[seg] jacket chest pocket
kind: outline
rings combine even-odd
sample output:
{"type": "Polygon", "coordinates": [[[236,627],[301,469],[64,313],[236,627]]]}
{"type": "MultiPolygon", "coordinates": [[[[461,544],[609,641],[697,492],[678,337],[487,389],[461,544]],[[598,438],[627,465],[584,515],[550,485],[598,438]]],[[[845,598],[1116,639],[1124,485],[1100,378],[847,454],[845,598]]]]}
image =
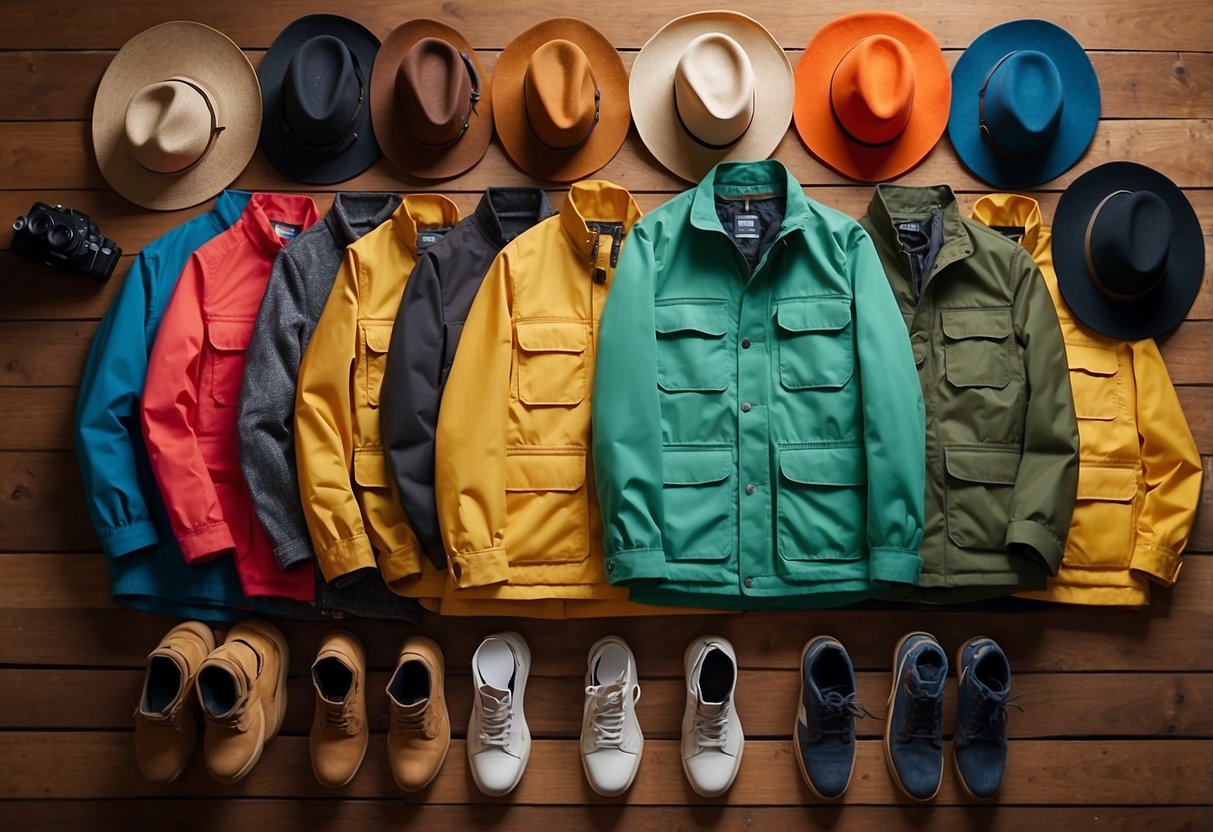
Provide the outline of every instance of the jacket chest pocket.
{"type": "Polygon", "coordinates": [[[380,394],[384,379],[393,326],[391,322],[366,322],[361,325],[364,354],[364,372],[367,401],[371,407],[378,407],[380,402],[380,394]]]}
{"type": "Polygon", "coordinates": [[[942,310],[942,327],[945,338],[944,359],[947,379],[953,386],[963,388],[978,387],[1005,388],[1011,381],[1013,351],[1011,312],[1009,308],[991,308],[987,309],[942,310]]]}
{"type": "Polygon", "coordinates": [[[1117,355],[1112,351],[1098,348],[1066,345],[1069,369],[1069,373],[1076,416],[1080,419],[1107,421],[1115,420],[1122,407],[1119,386],[1117,355]]]}
{"type": "Polygon", "coordinates": [[[585,399],[587,391],[586,353],[588,342],[587,326],[582,322],[520,321],[515,324],[515,335],[518,348],[517,369],[519,399],[526,404],[536,406],[570,406],[579,404],[585,399]]]}
{"type": "Polygon", "coordinates": [[[1135,540],[1135,523],[1134,500],[1138,494],[1137,472],[1131,469],[1114,467],[1103,467],[1080,462],[1075,508],[1065,554],[1065,564],[1092,567],[1129,567],[1135,540]]]}
{"type": "Polygon", "coordinates": [[[866,535],[866,462],[862,447],[830,447],[826,448],[784,448],[779,450],[778,459],[780,478],[776,496],[778,549],[781,558],[788,561],[849,560],[862,557],[866,535]]]}
{"type": "Polygon", "coordinates": [[[1007,527],[1010,520],[1011,503],[1021,457],[1021,451],[1010,449],[945,447],[946,486],[946,519],[948,538],[959,548],[1005,552],[1007,527]]]}
{"type": "Polygon", "coordinates": [[[505,547],[510,554],[510,562],[518,565],[572,563],[584,561],[589,553],[589,508],[586,484],[586,457],[583,450],[554,449],[549,452],[507,453],[505,470],[506,520],[505,547]]]}
{"type": "Polygon", "coordinates": [[[246,352],[251,339],[254,321],[248,320],[219,320],[206,322],[206,335],[208,347],[206,374],[212,400],[219,406],[237,406],[239,402],[246,352]]]}
{"type": "Polygon", "coordinates": [[[810,301],[785,301],[778,304],[776,311],[781,386],[790,390],[841,388],[852,378],[854,366],[851,305],[849,299],[825,299],[810,301]]]}
{"type": "Polygon", "coordinates": [[[663,476],[663,524],[662,533],[666,555],[670,560],[715,561],[726,559],[734,548],[736,540],[735,521],[736,500],[733,452],[727,448],[666,448],[662,454],[663,476]]]}
{"type": "Polygon", "coordinates": [[[727,390],[731,374],[726,338],[728,319],[725,301],[700,301],[696,302],[658,305],[654,308],[656,339],[656,364],[658,388],[668,392],[722,392],[727,390]]]}

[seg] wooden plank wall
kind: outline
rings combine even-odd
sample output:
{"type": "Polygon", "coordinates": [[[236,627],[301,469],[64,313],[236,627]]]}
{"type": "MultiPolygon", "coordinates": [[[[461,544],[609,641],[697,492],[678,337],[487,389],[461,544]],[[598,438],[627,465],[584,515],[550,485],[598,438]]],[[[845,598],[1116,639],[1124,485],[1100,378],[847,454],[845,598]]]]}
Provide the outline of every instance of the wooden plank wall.
{"type": "MultiPolygon", "coordinates": [[[[554,623],[508,621],[531,641],[536,674],[527,704],[537,743],[523,785],[507,800],[484,799],[468,777],[462,737],[472,697],[467,665],[478,639],[507,621],[427,619],[421,627],[446,648],[449,698],[457,739],[439,780],[424,794],[406,799],[393,788],[385,762],[386,707],[382,687],[404,629],[391,623],[354,622],[369,651],[372,743],[363,770],[347,790],[324,792],[311,777],[305,745],[312,701],[305,670],[325,627],[316,623],[286,625],[294,659],[287,726],[253,774],[236,788],[211,783],[197,759],[180,782],[166,788],[144,782],[134,768],[130,714],[140,685],[142,659],[172,622],[119,609],[110,604],[105,563],[86,519],[71,441],[71,417],[80,367],[92,335],[138,247],[205,208],[169,214],[142,211],[105,188],[88,144],[91,97],[108,61],[125,39],[152,24],[187,14],[226,31],[256,63],[282,26],[300,14],[341,9],[333,0],[279,0],[264,5],[218,0],[184,6],[164,0],[62,1],[56,4],[6,3],[0,19],[0,217],[17,216],[38,198],[86,210],[127,250],[117,276],[104,286],[30,266],[0,247],[0,828],[378,830],[383,828],[606,829],[931,829],[1206,830],[1213,826],[1213,477],[1207,475],[1202,512],[1181,581],[1145,611],[1012,607],[1004,602],[964,609],[755,614],[725,619],[554,623]],[[1025,712],[1011,714],[1011,766],[998,803],[978,805],[963,797],[950,772],[934,805],[909,807],[890,783],[879,748],[880,721],[861,722],[857,776],[844,802],[823,807],[800,782],[788,737],[795,710],[798,650],[806,638],[829,631],[850,645],[868,706],[883,712],[893,642],[908,629],[932,630],[949,650],[974,633],[994,635],[1010,653],[1025,712]],[[678,657],[689,638],[711,628],[734,640],[742,667],[739,708],[749,739],[740,779],[725,799],[698,801],[683,781],[676,742],[683,697],[678,657]],[[584,785],[577,756],[584,650],[611,630],[624,635],[636,650],[645,688],[638,711],[649,742],[639,780],[626,800],[603,801],[584,785]]],[[[1089,152],[1076,168],[1034,193],[1050,218],[1061,189],[1090,166],[1125,157],[1159,168],[1183,187],[1213,236],[1213,4],[1208,0],[1028,0],[1016,5],[920,0],[877,4],[902,9],[936,32],[951,61],[981,31],[1011,16],[1048,18],[1067,26],[1088,49],[1101,80],[1104,116],[1089,152]]],[[[351,13],[381,36],[410,16],[434,16],[464,30],[491,71],[497,52],[521,29],[550,16],[579,11],[616,43],[628,64],[647,37],[668,19],[695,8],[688,0],[629,0],[577,9],[552,1],[500,0],[490,4],[435,0],[361,0],[351,13]]],[[[1213,295],[1207,284],[1187,323],[1162,346],[1210,474],[1213,466],[1213,295]]],[[[855,0],[818,5],[759,0],[741,6],[775,32],[794,64],[812,34],[835,15],[865,8],[855,0]]],[[[791,132],[776,152],[815,198],[859,216],[871,194],[815,162],[791,132]]],[[[632,133],[619,156],[599,174],[631,188],[648,209],[684,186],[657,165],[632,133]]],[[[440,187],[467,211],[487,184],[526,183],[494,143],[481,165],[440,187]]],[[[966,209],[985,188],[959,166],[946,140],[903,183],[954,185],[966,209]]],[[[382,162],[341,188],[415,190],[423,188],[382,162]]],[[[246,188],[295,191],[258,155],[235,185],[246,188]]],[[[332,192],[313,194],[326,209],[332,192]]]]}

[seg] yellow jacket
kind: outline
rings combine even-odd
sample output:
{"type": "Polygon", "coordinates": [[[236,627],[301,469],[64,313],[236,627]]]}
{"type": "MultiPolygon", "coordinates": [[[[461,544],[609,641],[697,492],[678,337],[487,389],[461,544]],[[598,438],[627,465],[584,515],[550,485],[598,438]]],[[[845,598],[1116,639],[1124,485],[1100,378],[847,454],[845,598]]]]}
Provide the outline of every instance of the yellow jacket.
{"type": "Polygon", "coordinates": [[[417,261],[418,231],[424,228],[449,228],[459,220],[457,206],[444,196],[433,194],[407,195],[389,220],[348,247],[333,288],[301,363],[296,400],[296,455],[303,507],[323,577],[331,583],[355,571],[378,565],[384,580],[394,592],[412,597],[440,597],[447,579],[421,553],[389,474],[380,435],[379,400],[390,336],[407,279],[417,261]]]}
{"type": "Polygon", "coordinates": [[[1044,591],[1021,593],[1021,597],[1070,603],[1100,605],[1147,605],[1151,580],[1168,587],[1176,580],[1200,496],[1202,473],[1198,451],[1160,353],[1153,339],[1122,341],[1100,335],[1073,318],[1061,296],[1052,262],[1050,229],[1043,226],[1037,201],[1018,195],[998,194],[981,197],[974,206],[974,219],[1011,234],[1022,228],[1021,242],[1041,270],[1058,313],[1066,348],[1080,439],[1080,466],[1077,495],[1062,566],[1044,591]]]}

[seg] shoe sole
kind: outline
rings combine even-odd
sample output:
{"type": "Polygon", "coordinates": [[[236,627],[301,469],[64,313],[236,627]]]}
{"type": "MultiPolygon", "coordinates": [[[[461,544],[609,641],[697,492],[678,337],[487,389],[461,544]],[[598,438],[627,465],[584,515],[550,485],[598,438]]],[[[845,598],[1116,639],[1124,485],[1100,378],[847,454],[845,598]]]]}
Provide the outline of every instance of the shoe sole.
{"type": "Polygon", "coordinates": [[[250,621],[242,625],[254,629],[263,636],[273,641],[279,650],[280,664],[276,704],[277,712],[274,726],[267,736],[265,729],[265,718],[264,711],[256,752],[246,765],[231,778],[214,778],[223,783],[231,784],[238,782],[248,775],[259,761],[266,745],[276,737],[285,719],[287,700],[287,679],[289,667],[289,647],[281,631],[258,621],[250,621]]]}
{"type": "MultiPolygon", "coordinates": [[[[792,738],[793,748],[803,780],[813,794],[819,799],[825,801],[833,801],[841,799],[849,788],[853,778],[855,767],[855,761],[853,756],[847,781],[842,791],[836,795],[830,796],[822,794],[814,785],[808,775],[806,766],[799,748],[798,734],[800,710],[803,706],[802,701],[798,706],[792,732],[792,738]]],[[[814,643],[823,638],[842,647],[841,642],[832,637],[817,636],[808,641],[802,649],[799,666],[803,685],[803,670],[805,657],[809,649],[814,643]]]]}
{"type": "MultiPolygon", "coordinates": [[[[197,637],[203,642],[206,656],[215,650],[216,644],[214,634],[211,628],[202,622],[194,621],[187,621],[172,628],[165,636],[162,642],[175,632],[187,632],[197,637]]],[[[191,748],[190,753],[186,755],[182,764],[168,779],[158,782],[172,783],[179,779],[186,770],[193,755],[193,748],[191,748]]],[[[195,667],[193,674],[182,685],[189,690],[194,690],[194,680],[197,672],[195,667]]],[[[195,748],[197,740],[195,738],[195,748]]]]}
{"type": "MultiPolygon", "coordinates": [[[[627,792],[633,785],[639,769],[639,764],[642,759],[644,742],[643,735],[637,723],[637,729],[640,734],[639,748],[636,755],[637,759],[637,765],[626,785],[616,791],[601,790],[594,784],[586,765],[584,752],[580,754],[583,772],[590,787],[597,795],[604,797],[617,797],[627,792]]],[[[635,657],[629,645],[619,636],[610,635],[602,638],[593,644],[587,654],[587,661],[604,645],[608,643],[619,643],[628,653],[631,666],[636,669],[635,657]]],[[[587,687],[589,671],[587,668],[587,687]]]]}
{"type": "MultiPolygon", "coordinates": [[[[951,757],[956,778],[966,795],[975,801],[990,801],[996,797],[997,791],[993,794],[984,797],[976,794],[969,788],[956,758],[955,736],[952,743],[951,757]]],[[[985,636],[976,636],[963,643],[957,650],[955,656],[957,674],[959,680],[959,675],[962,671],[962,657],[965,650],[969,645],[976,641],[990,639],[985,636]]]]}
{"type": "MultiPolygon", "coordinates": [[[[433,650],[437,662],[436,673],[442,681],[443,691],[442,698],[444,711],[446,710],[445,701],[445,657],[439,646],[431,639],[421,636],[414,636],[407,639],[405,643],[424,643],[433,650]]],[[[424,783],[412,788],[406,788],[397,781],[396,786],[403,792],[411,794],[419,793],[430,786],[437,777],[445,763],[451,746],[449,729],[447,741],[442,755],[431,777],[424,783]]],[[[397,659],[398,663],[407,651],[402,649],[397,659]]],[[[447,715],[448,727],[450,722],[449,711],[447,715]]]]}
{"type": "MultiPolygon", "coordinates": [[[[330,631],[326,639],[335,635],[342,635],[347,636],[356,655],[362,678],[363,693],[365,702],[365,686],[366,666],[365,651],[359,639],[347,630],[337,629],[330,631]]],[[[364,761],[369,745],[369,735],[363,746],[362,752],[350,776],[343,781],[336,783],[325,783],[316,775],[317,782],[326,788],[337,789],[347,786],[355,777],[364,761]]],[[[316,774],[313,760],[313,773],[316,774]]],[[[364,732],[366,731],[365,724],[366,720],[364,720],[364,732]]]]}
{"type": "Polygon", "coordinates": [[[500,791],[491,791],[485,788],[477,777],[469,754],[469,770],[476,785],[483,794],[492,797],[504,797],[517,788],[528,766],[531,749],[531,739],[528,725],[525,718],[525,690],[531,666],[531,654],[528,645],[521,635],[512,630],[492,634],[486,638],[493,637],[505,640],[516,654],[518,665],[518,672],[515,678],[515,691],[511,701],[516,702],[516,717],[521,719],[525,738],[525,743],[518,775],[507,789],[500,791]]]}
{"type": "MultiPolygon", "coordinates": [[[[688,783],[696,794],[705,798],[714,798],[722,795],[729,791],[734,783],[739,773],[745,746],[744,732],[741,728],[739,719],[739,732],[741,736],[732,776],[726,786],[717,792],[707,792],[699,790],[690,774],[686,759],[682,757],[682,767],[688,783]]],[[[684,652],[684,680],[689,680],[692,670],[692,654],[700,652],[706,644],[715,641],[727,648],[726,652],[730,657],[736,669],[737,662],[734,648],[730,642],[722,637],[707,636],[697,638],[690,643],[684,652]]]]}
{"type": "Polygon", "coordinates": [[[940,779],[931,795],[924,797],[917,796],[909,792],[903,784],[893,763],[891,752],[891,737],[893,710],[893,701],[901,671],[898,660],[902,647],[910,638],[918,636],[926,636],[935,641],[934,637],[928,633],[920,631],[914,631],[903,636],[897,643],[893,652],[893,678],[888,699],[886,703],[886,714],[885,733],[883,744],[887,768],[894,783],[905,796],[916,802],[924,803],[936,799],[942,784],[942,772],[940,779]]]}

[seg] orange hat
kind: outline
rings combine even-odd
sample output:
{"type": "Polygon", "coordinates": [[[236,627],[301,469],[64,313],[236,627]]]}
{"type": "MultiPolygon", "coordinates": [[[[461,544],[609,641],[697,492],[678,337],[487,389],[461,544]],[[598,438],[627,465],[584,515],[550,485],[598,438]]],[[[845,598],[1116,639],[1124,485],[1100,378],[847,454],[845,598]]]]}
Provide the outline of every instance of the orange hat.
{"type": "Polygon", "coordinates": [[[920,162],[936,144],[947,126],[951,94],[950,72],[940,46],[930,32],[905,16],[889,12],[861,12],[840,17],[823,27],[810,42],[795,70],[794,126],[812,155],[847,177],[863,181],[882,181],[896,178],[920,162]]]}

